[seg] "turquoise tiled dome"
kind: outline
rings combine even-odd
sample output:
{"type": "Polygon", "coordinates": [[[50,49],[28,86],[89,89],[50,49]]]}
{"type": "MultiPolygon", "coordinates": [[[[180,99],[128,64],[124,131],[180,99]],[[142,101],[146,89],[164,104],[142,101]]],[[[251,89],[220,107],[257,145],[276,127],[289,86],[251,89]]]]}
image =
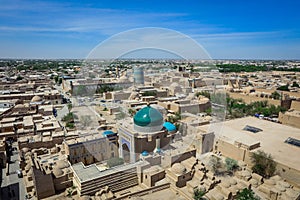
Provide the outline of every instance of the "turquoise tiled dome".
{"type": "Polygon", "coordinates": [[[176,126],[173,124],[169,122],[165,122],[163,125],[169,132],[173,132],[176,131],[176,126]]]}
{"type": "Polygon", "coordinates": [[[162,125],[164,121],[163,118],[162,114],[156,109],[150,106],[146,106],[137,112],[134,117],[134,124],[141,127],[151,126],[155,126],[162,125]]]}

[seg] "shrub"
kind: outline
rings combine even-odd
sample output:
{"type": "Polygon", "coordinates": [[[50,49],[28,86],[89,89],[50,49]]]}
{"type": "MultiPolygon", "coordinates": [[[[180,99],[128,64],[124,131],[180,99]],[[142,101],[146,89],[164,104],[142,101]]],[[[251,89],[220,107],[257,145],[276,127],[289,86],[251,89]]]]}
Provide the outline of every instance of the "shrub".
{"type": "Polygon", "coordinates": [[[245,188],[240,192],[239,192],[236,198],[236,200],[260,200],[260,198],[256,196],[255,195],[253,191],[249,189],[245,188]]]}
{"type": "Polygon", "coordinates": [[[276,162],[275,162],[270,154],[266,154],[266,153],[262,151],[257,151],[259,152],[254,152],[251,156],[252,161],[254,164],[252,168],[253,172],[254,172],[264,177],[264,178],[268,178],[274,175],[274,174],[276,170],[276,162]]]}
{"type": "Polygon", "coordinates": [[[204,196],[206,192],[202,190],[199,189],[199,188],[195,188],[197,189],[194,189],[193,199],[196,200],[203,200],[204,199],[203,196],[204,196]]]}
{"type": "Polygon", "coordinates": [[[277,90],[286,91],[290,91],[288,87],[289,87],[289,84],[286,85],[282,86],[281,86],[277,88],[277,90]]]}
{"type": "Polygon", "coordinates": [[[233,171],[237,169],[238,168],[238,164],[236,160],[232,159],[227,157],[225,160],[226,167],[228,171],[233,171]]]}

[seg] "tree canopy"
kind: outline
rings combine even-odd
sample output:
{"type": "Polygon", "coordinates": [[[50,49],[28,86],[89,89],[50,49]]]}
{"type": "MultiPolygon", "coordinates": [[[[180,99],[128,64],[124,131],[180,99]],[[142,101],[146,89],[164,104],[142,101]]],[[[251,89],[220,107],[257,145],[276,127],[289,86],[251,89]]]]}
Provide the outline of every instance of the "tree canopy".
{"type": "Polygon", "coordinates": [[[232,172],[232,171],[236,170],[239,166],[238,167],[238,162],[235,160],[231,158],[227,157],[225,160],[225,162],[227,170],[232,172]]]}
{"type": "Polygon", "coordinates": [[[264,177],[264,178],[268,178],[274,175],[276,170],[276,163],[273,159],[271,155],[266,153],[262,151],[257,151],[259,152],[254,152],[251,156],[252,161],[254,165],[253,166],[252,168],[253,172],[258,174],[264,177]]]}
{"type": "Polygon", "coordinates": [[[202,190],[198,189],[200,188],[195,188],[197,189],[194,189],[193,199],[196,200],[204,200],[203,196],[204,196],[206,192],[202,190]]]}
{"type": "Polygon", "coordinates": [[[247,188],[245,188],[240,192],[239,192],[236,198],[236,200],[260,200],[260,198],[254,195],[256,194],[251,190],[247,188]]]}
{"type": "Polygon", "coordinates": [[[286,91],[290,91],[289,88],[289,84],[286,84],[286,85],[278,87],[277,90],[286,91]]]}

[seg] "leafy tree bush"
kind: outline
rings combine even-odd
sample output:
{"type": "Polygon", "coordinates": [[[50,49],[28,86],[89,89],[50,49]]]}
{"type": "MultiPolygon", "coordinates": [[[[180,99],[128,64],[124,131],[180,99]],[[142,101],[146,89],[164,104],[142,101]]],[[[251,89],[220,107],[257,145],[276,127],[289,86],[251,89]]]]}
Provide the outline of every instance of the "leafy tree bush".
{"type": "Polygon", "coordinates": [[[299,84],[297,82],[293,81],[292,87],[298,87],[299,89],[299,84]]]}
{"type": "Polygon", "coordinates": [[[60,78],[59,77],[58,82],[59,85],[62,84],[62,78],[60,78]]]}
{"type": "Polygon", "coordinates": [[[105,85],[101,85],[96,89],[96,93],[100,93],[100,94],[112,91],[116,90],[115,89],[113,86],[105,85]]]}
{"type": "Polygon", "coordinates": [[[18,81],[23,79],[23,77],[19,75],[18,75],[16,80],[18,81]]]}
{"type": "Polygon", "coordinates": [[[196,200],[204,200],[203,196],[204,196],[206,192],[202,190],[198,189],[200,188],[195,188],[197,189],[194,189],[193,199],[196,200]]]}
{"type": "Polygon", "coordinates": [[[231,158],[228,158],[228,156],[225,160],[225,162],[227,170],[232,172],[232,171],[236,170],[239,166],[238,167],[238,162],[235,160],[231,158]]]}
{"type": "Polygon", "coordinates": [[[131,117],[135,115],[136,113],[136,111],[130,108],[128,109],[128,113],[129,113],[131,117]]]}
{"type": "Polygon", "coordinates": [[[66,124],[66,128],[67,127],[71,129],[73,129],[75,127],[74,122],[67,122],[66,124]]]}
{"type": "Polygon", "coordinates": [[[55,83],[58,83],[59,77],[60,76],[55,76],[54,81],[55,79],[55,83]]]}
{"type": "Polygon", "coordinates": [[[246,188],[245,188],[240,192],[239,192],[236,198],[236,200],[260,200],[260,198],[254,195],[256,194],[251,190],[246,188]]]}
{"type": "Polygon", "coordinates": [[[288,87],[289,87],[289,84],[286,84],[286,85],[278,87],[277,90],[286,91],[290,91],[288,87]]]}
{"type": "Polygon", "coordinates": [[[65,115],[62,119],[62,121],[67,122],[65,123],[70,122],[74,122],[74,118],[77,118],[77,116],[71,112],[69,112],[69,113],[65,115]]]}
{"type": "Polygon", "coordinates": [[[253,172],[254,172],[264,177],[264,178],[268,178],[274,175],[276,170],[276,163],[273,159],[271,155],[266,153],[262,151],[257,151],[259,152],[254,152],[251,156],[252,161],[254,164],[252,168],[253,172]]]}
{"type": "Polygon", "coordinates": [[[262,114],[268,117],[268,116],[277,115],[281,112],[285,112],[287,110],[286,109],[280,106],[269,105],[267,101],[259,101],[253,102],[249,104],[244,103],[242,100],[237,99],[233,99],[229,97],[227,99],[227,108],[228,112],[232,118],[241,117],[249,115],[253,115],[257,113],[262,114]]]}
{"type": "Polygon", "coordinates": [[[146,91],[142,93],[142,96],[156,96],[156,92],[152,91],[146,91]]]}
{"type": "Polygon", "coordinates": [[[211,156],[209,161],[209,165],[212,169],[212,170],[214,173],[218,173],[220,168],[222,167],[221,159],[220,158],[215,156],[211,156]]]}
{"type": "Polygon", "coordinates": [[[275,91],[271,94],[271,98],[278,100],[280,99],[281,95],[276,91],[275,91]]]}
{"type": "Polygon", "coordinates": [[[231,64],[221,64],[216,66],[218,67],[220,72],[253,72],[262,71],[266,71],[269,69],[265,66],[248,65],[231,64]]]}
{"type": "Polygon", "coordinates": [[[210,108],[207,108],[204,112],[209,115],[211,114],[212,110],[211,106],[210,108]]]}

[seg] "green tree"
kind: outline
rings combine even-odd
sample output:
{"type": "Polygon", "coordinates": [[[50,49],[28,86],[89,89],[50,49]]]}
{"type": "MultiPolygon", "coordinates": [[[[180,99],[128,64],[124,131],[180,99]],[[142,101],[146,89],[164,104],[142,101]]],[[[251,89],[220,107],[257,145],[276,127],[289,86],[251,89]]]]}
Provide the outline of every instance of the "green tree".
{"type": "Polygon", "coordinates": [[[113,86],[105,85],[101,85],[96,89],[96,93],[100,93],[100,94],[112,91],[114,91],[114,87],[113,86]]]}
{"type": "Polygon", "coordinates": [[[254,164],[252,168],[253,172],[254,172],[264,177],[264,178],[268,178],[274,175],[276,170],[276,163],[273,159],[271,155],[266,153],[262,151],[257,151],[259,152],[255,152],[251,155],[251,159],[253,163],[254,164]]]}
{"type": "Polygon", "coordinates": [[[59,77],[58,82],[59,85],[62,84],[62,78],[60,78],[59,77]]]}
{"type": "Polygon", "coordinates": [[[209,108],[208,108],[204,111],[207,115],[211,115],[212,109],[210,106],[209,108]]]}
{"type": "Polygon", "coordinates": [[[71,129],[75,128],[74,122],[67,122],[66,124],[66,128],[67,127],[71,129]]]}
{"type": "Polygon", "coordinates": [[[16,80],[18,81],[23,79],[23,77],[19,75],[18,75],[16,80]]]}
{"type": "Polygon", "coordinates": [[[292,87],[298,87],[299,89],[299,84],[295,81],[293,81],[292,87]]]}
{"type": "Polygon", "coordinates": [[[58,83],[59,77],[60,76],[55,76],[54,81],[55,79],[55,83],[58,83]]]}
{"type": "Polygon", "coordinates": [[[219,173],[219,170],[222,166],[221,160],[220,158],[215,156],[211,156],[209,162],[209,166],[213,169],[211,170],[215,173],[219,173]]]}
{"type": "Polygon", "coordinates": [[[194,67],[191,63],[190,68],[190,73],[194,73],[195,71],[194,67]]]}
{"type": "Polygon", "coordinates": [[[254,195],[256,194],[251,190],[247,188],[245,188],[240,192],[239,192],[236,198],[236,200],[260,200],[260,198],[254,195]]]}
{"type": "Polygon", "coordinates": [[[142,96],[156,96],[156,92],[154,91],[146,91],[142,93],[142,96]]]}
{"type": "Polygon", "coordinates": [[[278,100],[280,99],[281,95],[276,91],[275,91],[271,94],[271,98],[278,100]]]}
{"type": "Polygon", "coordinates": [[[76,188],[76,186],[72,186],[72,187],[67,189],[67,196],[68,198],[72,198],[72,194],[73,195],[76,188]]]}
{"type": "Polygon", "coordinates": [[[67,123],[70,122],[74,122],[74,118],[76,118],[76,116],[71,112],[67,114],[62,118],[62,122],[63,121],[67,123]]]}
{"type": "Polygon", "coordinates": [[[132,118],[135,114],[136,112],[136,111],[130,108],[129,107],[128,112],[132,118]]]}
{"type": "Polygon", "coordinates": [[[202,196],[204,196],[206,192],[202,190],[199,189],[199,188],[195,188],[197,189],[194,189],[193,199],[196,200],[204,200],[204,197],[202,196]]]}
{"type": "Polygon", "coordinates": [[[286,84],[286,85],[278,87],[277,90],[286,91],[290,91],[288,87],[289,87],[289,84],[286,84]]]}
{"type": "Polygon", "coordinates": [[[225,162],[227,170],[231,172],[235,170],[239,167],[238,164],[239,163],[235,160],[231,158],[227,157],[225,160],[225,162]]]}

